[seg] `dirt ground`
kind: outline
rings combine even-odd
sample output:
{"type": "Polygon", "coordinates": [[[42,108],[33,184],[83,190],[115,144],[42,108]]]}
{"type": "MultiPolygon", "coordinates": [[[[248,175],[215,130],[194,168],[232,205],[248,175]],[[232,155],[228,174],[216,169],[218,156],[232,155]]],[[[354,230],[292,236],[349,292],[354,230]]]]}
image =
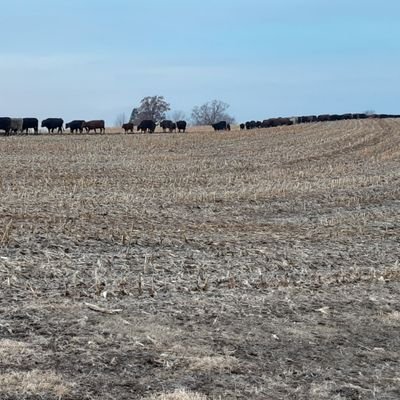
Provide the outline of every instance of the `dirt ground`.
{"type": "Polygon", "coordinates": [[[122,400],[127,399],[335,399],[400,399],[400,120],[366,120],[309,124],[244,132],[135,135],[81,135],[0,137],[0,399],[122,400]]]}

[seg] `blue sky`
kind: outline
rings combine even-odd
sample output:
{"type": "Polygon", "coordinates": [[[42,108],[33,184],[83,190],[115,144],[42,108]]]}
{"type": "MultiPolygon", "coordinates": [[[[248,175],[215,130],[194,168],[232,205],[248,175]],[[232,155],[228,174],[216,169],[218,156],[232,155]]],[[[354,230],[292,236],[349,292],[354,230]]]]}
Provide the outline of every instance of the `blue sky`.
{"type": "Polygon", "coordinates": [[[144,95],[164,95],[174,110],[184,110],[188,115],[193,107],[213,99],[220,99],[230,104],[230,111],[238,121],[305,114],[360,112],[371,109],[384,113],[400,113],[400,1],[340,0],[165,0],[112,0],[2,0],[0,56],[0,115],[13,116],[62,117],[66,120],[104,118],[110,126],[122,111],[128,114],[144,95]]]}

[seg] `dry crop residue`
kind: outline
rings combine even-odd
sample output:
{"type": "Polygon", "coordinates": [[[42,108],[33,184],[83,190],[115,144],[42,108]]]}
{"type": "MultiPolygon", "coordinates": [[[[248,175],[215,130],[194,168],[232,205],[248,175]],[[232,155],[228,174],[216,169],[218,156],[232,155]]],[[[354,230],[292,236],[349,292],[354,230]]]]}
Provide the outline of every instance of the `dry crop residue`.
{"type": "Polygon", "coordinates": [[[195,399],[400,399],[399,361],[400,357],[400,282],[400,121],[388,119],[319,123],[244,132],[216,133],[204,130],[182,134],[79,136],[0,137],[0,399],[195,399]]]}

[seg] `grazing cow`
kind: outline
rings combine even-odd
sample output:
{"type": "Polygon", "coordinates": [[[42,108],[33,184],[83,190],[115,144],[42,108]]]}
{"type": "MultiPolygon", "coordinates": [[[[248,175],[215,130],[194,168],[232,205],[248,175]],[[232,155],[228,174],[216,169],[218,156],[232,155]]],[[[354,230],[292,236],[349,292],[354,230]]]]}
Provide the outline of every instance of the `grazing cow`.
{"type": "MultiPolygon", "coordinates": [[[[394,114],[377,114],[379,115],[375,115],[375,118],[385,119],[390,118],[399,118],[399,116],[394,114]]],[[[372,115],[368,117],[373,117],[373,115],[372,115]]]]}
{"type": "Polygon", "coordinates": [[[297,123],[302,124],[300,123],[305,123],[306,121],[306,116],[298,116],[297,119],[297,123]]]}
{"type": "Polygon", "coordinates": [[[70,129],[70,132],[73,133],[78,132],[83,133],[84,128],[83,127],[83,126],[85,122],[84,120],[74,120],[66,124],[66,129],[70,129]]]}
{"type": "Polygon", "coordinates": [[[11,128],[11,118],[7,117],[0,117],[0,130],[2,130],[4,131],[6,136],[7,136],[10,134],[11,128]]]}
{"type": "Polygon", "coordinates": [[[356,113],[354,114],[353,115],[353,119],[364,119],[368,118],[368,115],[364,113],[356,113]]]}
{"type": "Polygon", "coordinates": [[[244,130],[245,128],[245,124],[241,123],[240,126],[240,130],[244,130]]]}
{"type": "Polygon", "coordinates": [[[294,122],[290,119],[292,118],[279,118],[279,125],[281,126],[285,126],[285,125],[289,126],[294,124],[294,122]]]}
{"type": "Polygon", "coordinates": [[[309,116],[302,116],[301,119],[301,123],[310,123],[315,122],[317,121],[317,117],[316,116],[312,116],[308,115],[309,116]]]}
{"type": "Polygon", "coordinates": [[[170,120],[163,120],[160,124],[160,126],[163,130],[163,132],[166,132],[167,128],[171,134],[174,131],[176,131],[176,123],[170,120]]]}
{"type": "Polygon", "coordinates": [[[150,133],[154,133],[154,132],[156,128],[156,124],[154,121],[150,120],[144,120],[138,125],[137,130],[138,131],[142,131],[140,132],[146,133],[147,131],[150,133]]]}
{"type": "Polygon", "coordinates": [[[54,133],[54,131],[56,128],[58,133],[63,133],[63,123],[64,123],[63,119],[59,118],[49,118],[44,120],[43,120],[41,124],[41,127],[47,128],[49,133],[54,133]]]}
{"type": "Polygon", "coordinates": [[[287,125],[293,125],[293,121],[289,118],[283,118],[279,117],[281,118],[271,118],[263,121],[262,123],[262,127],[265,128],[282,126],[287,125]]]}
{"type": "Polygon", "coordinates": [[[316,122],[318,121],[318,117],[315,115],[311,115],[303,117],[305,118],[305,122],[308,123],[316,122]]]}
{"type": "Polygon", "coordinates": [[[257,127],[257,122],[253,120],[251,121],[247,121],[245,124],[247,130],[254,129],[257,127]]]}
{"type": "Polygon", "coordinates": [[[262,121],[262,123],[261,127],[264,128],[268,128],[272,126],[271,121],[271,119],[266,119],[262,121]]]}
{"type": "Polygon", "coordinates": [[[124,133],[127,134],[129,132],[133,133],[134,131],[134,124],[132,123],[125,123],[122,125],[122,129],[124,129],[124,133]]]}
{"type": "Polygon", "coordinates": [[[348,120],[353,119],[353,115],[350,113],[346,113],[341,115],[342,120],[348,120]]]}
{"type": "Polygon", "coordinates": [[[317,119],[319,123],[320,122],[323,122],[330,121],[330,117],[332,117],[328,114],[324,114],[322,115],[318,115],[317,119]]]}
{"type": "Polygon", "coordinates": [[[179,121],[177,121],[176,124],[179,134],[182,131],[184,133],[186,132],[187,122],[183,120],[179,121]]]}
{"type": "Polygon", "coordinates": [[[103,120],[93,120],[85,122],[84,122],[82,126],[86,131],[88,134],[93,129],[96,134],[98,128],[100,131],[100,133],[105,133],[105,121],[103,120]]]}
{"type": "Polygon", "coordinates": [[[293,123],[290,118],[285,118],[279,117],[281,118],[276,118],[272,119],[272,126],[280,126],[289,125],[293,125],[293,123]]]}
{"type": "Polygon", "coordinates": [[[260,121],[256,121],[256,126],[257,128],[261,128],[262,122],[260,121]]]}
{"type": "Polygon", "coordinates": [[[33,129],[35,134],[39,134],[38,133],[39,122],[37,118],[23,118],[23,124],[22,131],[27,133],[27,134],[29,133],[29,129],[33,129]]]}
{"type": "Polygon", "coordinates": [[[214,129],[214,131],[226,130],[230,130],[230,125],[225,121],[220,121],[220,122],[212,124],[212,126],[214,129]]]}

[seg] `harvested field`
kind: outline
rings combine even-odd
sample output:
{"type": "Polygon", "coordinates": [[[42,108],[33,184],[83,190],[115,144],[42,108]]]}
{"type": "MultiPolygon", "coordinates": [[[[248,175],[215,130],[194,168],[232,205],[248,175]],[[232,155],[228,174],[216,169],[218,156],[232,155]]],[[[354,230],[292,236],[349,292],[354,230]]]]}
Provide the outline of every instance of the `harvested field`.
{"type": "Polygon", "coordinates": [[[96,400],[151,399],[205,400],[210,399],[400,399],[400,120],[386,119],[318,123],[243,132],[134,135],[33,136],[0,138],[0,399],[42,399],[96,400]]]}

